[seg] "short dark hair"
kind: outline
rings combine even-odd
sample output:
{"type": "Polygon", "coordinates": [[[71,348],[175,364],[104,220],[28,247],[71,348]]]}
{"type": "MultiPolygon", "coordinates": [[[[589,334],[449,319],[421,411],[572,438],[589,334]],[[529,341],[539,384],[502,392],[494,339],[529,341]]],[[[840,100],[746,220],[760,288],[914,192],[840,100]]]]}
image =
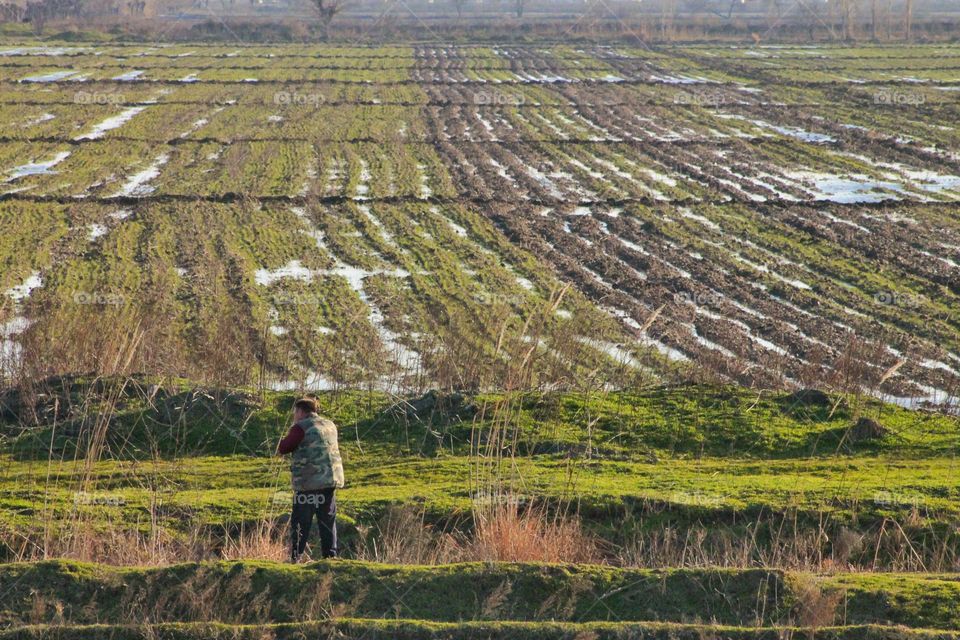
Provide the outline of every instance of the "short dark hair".
{"type": "Polygon", "coordinates": [[[315,398],[305,397],[297,400],[294,404],[294,408],[306,413],[311,414],[318,413],[319,406],[317,401],[315,398]]]}

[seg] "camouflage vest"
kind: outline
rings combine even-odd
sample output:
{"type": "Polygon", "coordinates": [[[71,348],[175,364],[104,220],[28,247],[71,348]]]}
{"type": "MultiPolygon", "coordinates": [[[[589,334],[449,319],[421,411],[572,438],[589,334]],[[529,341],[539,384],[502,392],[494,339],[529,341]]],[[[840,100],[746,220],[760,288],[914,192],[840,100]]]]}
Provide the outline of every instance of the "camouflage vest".
{"type": "Polygon", "coordinates": [[[341,457],[339,450],[336,425],[331,421],[314,414],[296,423],[304,430],[304,438],[292,454],[291,466],[293,489],[297,491],[310,491],[331,488],[341,488],[344,484],[344,476],[341,457]]]}

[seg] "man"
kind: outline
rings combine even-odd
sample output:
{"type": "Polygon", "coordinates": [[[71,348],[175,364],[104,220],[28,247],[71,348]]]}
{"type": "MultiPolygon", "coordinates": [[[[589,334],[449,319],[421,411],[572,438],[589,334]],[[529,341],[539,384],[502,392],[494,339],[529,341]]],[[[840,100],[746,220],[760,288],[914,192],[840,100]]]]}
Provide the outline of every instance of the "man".
{"type": "Polygon", "coordinates": [[[302,398],[294,403],[294,422],[285,438],[278,445],[279,455],[292,454],[291,461],[292,481],[294,496],[291,518],[291,560],[296,563],[303,553],[308,539],[314,515],[317,517],[323,558],[337,557],[336,509],[335,490],[344,486],[344,476],[341,457],[339,450],[336,424],[318,415],[318,404],[314,398],[302,398]]]}

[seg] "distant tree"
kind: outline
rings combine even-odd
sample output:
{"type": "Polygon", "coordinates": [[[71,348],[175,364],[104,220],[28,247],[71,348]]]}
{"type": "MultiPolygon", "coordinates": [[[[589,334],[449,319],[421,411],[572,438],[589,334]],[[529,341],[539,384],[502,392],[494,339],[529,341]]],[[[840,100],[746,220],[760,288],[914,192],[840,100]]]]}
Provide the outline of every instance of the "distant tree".
{"type": "Polygon", "coordinates": [[[45,25],[47,18],[48,10],[44,2],[36,1],[38,2],[28,2],[24,12],[24,20],[29,22],[34,31],[37,35],[41,34],[45,25]]]}
{"type": "Polygon", "coordinates": [[[22,14],[22,20],[30,23],[36,34],[40,34],[48,21],[52,19],[71,18],[78,18],[83,16],[85,6],[81,0],[28,0],[22,14]]]}
{"type": "Polygon", "coordinates": [[[321,31],[321,36],[323,40],[328,40],[330,25],[335,17],[343,10],[347,0],[308,0],[319,20],[321,31]]]}
{"type": "Polygon", "coordinates": [[[782,22],[784,15],[784,4],[782,0],[767,0],[766,7],[768,29],[773,29],[782,22]]]}
{"type": "Polygon", "coordinates": [[[462,18],[463,10],[468,0],[453,0],[455,8],[457,12],[458,18],[462,18]]]}
{"type": "Polygon", "coordinates": [[[11,2],[8,2],[0,4],[0,21],[7,22],[22,22],[24,19],[25,9],[18,4],[11,2]]]}
{"type": "Polygon", "coordinates": [[[526,0],[515,0],[515,14],[518,19],[523,17],[526,5],[526,0]]]}
{"type": "Polygon", "coordinates": [[[905,38],[909,43],[912,39],[913,4],[913,0],[906,0],[904,9],[905,13],[904,15],[905,27],[905,38]]]}
{"type": "Polygon", "coordinates": [[[676,0],[661,0],[661,4],[660,27],[662,40],[667,41],[672,40],[673,24],[677,9],[676,0]]]}
{"type": "Polygon", "coordinates": [[[849,41],[854,40],[853,29],[853,20],[854,0],[840,0],[840,6],[844,40],[849,41]]]}
{"type": "Polygon", "coordinates": [[[742,3],[742,0],[687,0],[684,4],[685,11],[689,14],[693,14],[702,12],[709,13],[728,20],[732,17],[734,10],[737,5],[742,3]]]}
{"type": "MultiPolygon", "coordinates": [[[[829,15],[824,16],[820,10],[816,10],[812,5],[804,1],[801,5],[805,11],[806,17],[805,23],[808,33],[808,39],[812,42],[815,38],[817,25],[824,25],[832,38],[836,39],[836,34],[833,28],[833,22],[829,15]]],[[[828,6],[827,12],[828,14],[833,8],[828,6]]],[[[833,3],[834,8],[837,3],[833,3]]]]}

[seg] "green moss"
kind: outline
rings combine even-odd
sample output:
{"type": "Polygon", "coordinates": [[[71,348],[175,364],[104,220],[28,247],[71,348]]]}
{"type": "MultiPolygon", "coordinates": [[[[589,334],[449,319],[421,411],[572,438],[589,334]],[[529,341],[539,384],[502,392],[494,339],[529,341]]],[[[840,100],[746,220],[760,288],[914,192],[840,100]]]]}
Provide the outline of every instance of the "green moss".
{"type": "Polygon", "coordinates": [[[797,606],[812,596],[793,587],[815,578],[825,592],[842,589],[846,602],[817,624],[826,628],[834,624],[873,625],[894,623],[920,629],[954,629],[960,621],[956,582],[945,576],[920,576],[908,574],[853,574],[826,578],[764,570],[633,570],[581,565],[515,564],[460,564],[429,567],[384,565],[346,561],[316,563],[298,566],[256,561],[174,565],[162,568],[113,568],[62,561],[0,566],[0,586],[5,594],[0,620],[7,627],[55,622],[68,625],[123,624],[136,617],[156,623],[222,622],[233,625],[294,624],[312,620],[393,617],[430,624],[474,621],[549,622],[670,623],[674,625],[721,625],[747,632],[754,627],[775,628],[797,625],[797,606]]]}

